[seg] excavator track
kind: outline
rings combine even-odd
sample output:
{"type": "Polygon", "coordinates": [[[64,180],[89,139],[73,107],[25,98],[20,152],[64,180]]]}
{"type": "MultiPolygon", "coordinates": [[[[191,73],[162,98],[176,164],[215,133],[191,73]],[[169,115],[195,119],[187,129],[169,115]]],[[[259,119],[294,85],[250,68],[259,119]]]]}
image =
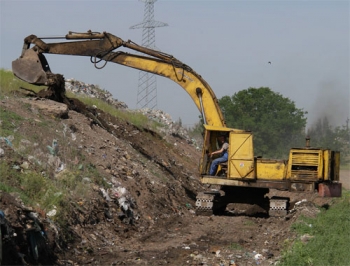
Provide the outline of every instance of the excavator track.
{"type": "Polygon", "coordinates": [[[196,213],[197,215],[206,216],[210,216],[214,214],[221,209],[219,204],[221,195],[219,191],[214,190],[214,191],[201,192],[197,194],[196,201],[196,213]]]}
{"type": "MultiPolygon", "coordinates": [[[[331,197],[324,197],[320,196],[317,192],[299,192],[283,191],[272,189],[270,189],[270,191],[268,195],[270,199],[270,210],[273,209],[271,207],[275,207],[275,209],[279,209],[277,207],[281,205],[279,204],[274,204],[276,205],[271,204],[271,200],[288,199],[290,200],[287,202],[286,209],[287,213],[292,209],[294,208],[295,203],[303,200],[304,201],[310,202],[318,206],[321,206],[326,205],[331,203],[333,198],[331,197]]],[[[270,213],[270,211],[269,212],[270,216],[272,216],[270,213]]]]}
{"type": "Polygon", "coordinates": [[[286,216],[288,211],[289,199],[290,198],[275,197],[275,196],[269,199],[269,216],[279,217],[282,216],[286,216]]]}

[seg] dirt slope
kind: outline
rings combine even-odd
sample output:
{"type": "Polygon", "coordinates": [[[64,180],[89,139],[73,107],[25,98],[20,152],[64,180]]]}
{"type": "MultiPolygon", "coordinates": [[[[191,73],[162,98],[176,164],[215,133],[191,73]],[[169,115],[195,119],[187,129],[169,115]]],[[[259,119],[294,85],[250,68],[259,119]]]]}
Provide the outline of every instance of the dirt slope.
{"type": "MultiPolygon", "coordinates": [[[[68,223],[69,239],[60,235],[62,231],[52,212],[33,206],[25,206],[15,193],[1,192],[0,207],[13,230],[10,241],[5,242],[3,263],[8,264],[75,265],[269,265],[279,260],[282,247],[293,239],[294,235],[288,228],[300,213],[307,215],[314,215],[318,212],[314,204],[308,201],[287,218],[269,218],[252,206],[233,206],[222,216],[203,217],[194,215],[195,195],[199,192],[209,188],[200,184],[197,169],[200,156],[200,152],[186,140],[172,135],[161,135],[149,129],[136,127],[129,123],[106,114],[99,110],[88,110],[93,116],[66,109],[65,105],[53,101],[34,98],[29,99],[21,95],[1,100],[0,107],[4,110],[15,112],[24,119],[17,123],[12,147],[4,141],[0,142],[4,154],[0,159],[9,164],[19,166],[21,171],[35,170],[36,164],[33,159],[42,163],[49,169],[55,169],[54,174],[47,178],[58,180],[76,169],[92,167],[104,178],[99,181],[79,175],[75,177],[85,180],[87,189],[83,194],[70,194],[70,202],[63,219],[68,223]],[[38,224],[47,236],[46,244],[39,245],[39,256],[35,259],[28,249],[29,244],[28,224],[38,224]],[[58,142],[58,150],[52,155],[47,148],[54,139],[58,142]],[[16,139],[16,136],[26,136],[26,138],[16,139]]],[[[330,203],[329,199],[316,199],[314,194],[308,198],[319,205],[330,203]]]]}

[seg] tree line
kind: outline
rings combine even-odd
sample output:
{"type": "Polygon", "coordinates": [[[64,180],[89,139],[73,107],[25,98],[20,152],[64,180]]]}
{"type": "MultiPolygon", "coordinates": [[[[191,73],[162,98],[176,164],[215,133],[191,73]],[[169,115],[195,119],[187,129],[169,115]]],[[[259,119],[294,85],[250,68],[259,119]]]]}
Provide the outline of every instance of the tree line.
{"type": "MultiPolygon", "coordinates": [[[[350,161],[350,132],[348,124],[349,120],[345,121],[343,126],[333,127],[326,116],[321,118],[306,130],[307,117],[306,119],[307,112],[303,109],[297,108],[294,102],[288,98],[283,96],[267,87],[262,87],[258,88],[250,88],[238,92],[230,96],[224,96],[219,99],[219,105],[224,115],[228,127],[252,131],[254,136],[254,155],[268,158],[287,159],[291,147],[301,147],[305,146],[305,140],[307,136],[311,138],[311,146],[318,147],[327,148],[341,152],[341,159],[342,163],[346,163],[350,161]]],[[[198,132],[201,128],[202,121],[192,129],[198,132]]]]}

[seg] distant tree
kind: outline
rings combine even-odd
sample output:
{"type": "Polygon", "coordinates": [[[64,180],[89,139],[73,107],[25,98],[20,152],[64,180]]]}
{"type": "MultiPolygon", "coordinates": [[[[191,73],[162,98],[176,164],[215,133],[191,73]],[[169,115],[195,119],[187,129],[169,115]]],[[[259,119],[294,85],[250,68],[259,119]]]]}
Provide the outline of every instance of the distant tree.
{"type": "Polygon", "coordinates": [[[203,127],[204,122],[202,116],[199,116],[199,120],[193,127],[189,129],[189,132],[191,136],[202,136],[203,138],[204,132],[204,125],[203,127]]]}
{"type": "Polygon", "coordinates": [[[328,148],[333,150],[340,151],[341,155],[341,162],[346,163],[350,161],[350,132],[348,124],[336,127],[332,127],[328,120],[329,119],[325,116],[319,119],[308,129],[307,133],[310,137],[311,141],[311,145],[315,147],[319,147],[328,148]]]}
{"type": "Polygon", "coordinates": [[[305,132],[306,118],[303,116],[307,113],[300,109],[296,108],[294,102],[278,93],[274,92],[269,87],[263,87],[259,88],[251,88],[235,93],[232,97],[226,96],[219,99],[219,104],[225,116],[228,127],[253,131],[254,138],[254,152],[256,156],[270,157],[275,158],[287,158],[289,150],[292,146],[300,146],[305,144],[305,132]]]}
{"type": "Polygon", "coordinates": [[[333,145],[333,141],[335,138],[335,133],[326,116],[322,117],[324,118],[319,118],[307,131],[307,135],[310,137],[312,146],[317,147],[331,148],[333,145]]]}
{"type": "Polygon", "coordinates": [[[199,121],[192,127],[188,129],[189,136],[191,137],[191,140],[193,144],[195,144],[197,149],[200,150],[203,144],[204,128],[203,124],[203,120],[202,116],[199,116],[199,121]]]}
{"type": "Polygon", "coordinates": [[[179,117],[177,121],[174,123],[176,127],[182,127],[182,121],[180,117],[179,117]]]}

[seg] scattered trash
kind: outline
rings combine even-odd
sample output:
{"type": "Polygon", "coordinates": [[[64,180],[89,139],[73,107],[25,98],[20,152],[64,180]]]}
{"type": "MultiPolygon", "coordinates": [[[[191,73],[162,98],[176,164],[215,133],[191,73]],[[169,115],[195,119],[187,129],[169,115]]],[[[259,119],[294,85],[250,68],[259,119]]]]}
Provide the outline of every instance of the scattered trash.
{"type": "Polygon", "coordinates": [[[100,191],[101,191],[103,196],[105,199],[105,200],[109,201],[113,201],[112,200],[109,196],[105,189],[101,188],[100,187],[100,191]]]}
{"type": "Polygon", "coordinates": [[[48,145],[47,147],[51,155],[52,155],[56,156],[58,152],[58,143],[56,139],[53,139],[52,144],[52,146],[50,146],[48,145]]]}
{"type": "Polygon", "coordinates": [[[70,91],[77,95],[85,95],[92,98],[96,98],[108,103],[114,106],[119,109],[126,109],[129,107],[123,102],[121,102],[113,98],[112,94],[108,91],[103,89],[100,89],[98,85],[90,84],[85,83],[74,79],[66,79],[65,84],[65,89],[70,91]]]}
{"type": "Polygon", "coordinates": [[[11,147],[12,147],[12,144],[9,138],[4,137],[0,137],[0,140],[4,140],[7,145],[11,147]]]}
{"type": "Polygon", "coordinates": [[[48,214],[45,214],[49,217],[52,217],[56,215],[57,214],[57,210],[55,209],[52,210],[46,213],[48,214]]]}
{"type": "Polygon", "coordinates": [[[308,202],[306,201],[308,200],[304,199],[303,200],[296,202],[295,205],[299,205],[304,202],[308,202]]]}
{"type": "Polygon", "coordinates": [[[91,183],[91,179],[87,177],[85,177],[82,179],[83,183],[91,183]]]}
{"type": "Polygon", "coordinates": [[[66,137],[66,133],[68,129],[68,126],[66,124],[62,123],[64,127],[63,129],[63,133],[64,137],[66,137]]]}
{"type": "Polygon", "coordinates": [[[66,164],[62,163],[60,165],[56,170],[57,174],[58,173],[64,170],[65,169],[65,165],[66,164]]]}
{"type": "Polygon", "coordinates": [[[265,260],[265,257],[261,254],[255,252],[256,254],[254,255],[254,259],[257,265],[261,264],[262,261],[265,260]]]}
{"type": "Polygon", "coordinates": [[[300,239],[303,243],[307,243],[309,240],[313,238],[314,237],[308,234],[305,234],[301,236],[300,239]]]}
{"type": "Polygon", "coordinates": [[[23,169],[29,169],[29,163],[26,161],[25,161],[19,166],[23,169]]]}

